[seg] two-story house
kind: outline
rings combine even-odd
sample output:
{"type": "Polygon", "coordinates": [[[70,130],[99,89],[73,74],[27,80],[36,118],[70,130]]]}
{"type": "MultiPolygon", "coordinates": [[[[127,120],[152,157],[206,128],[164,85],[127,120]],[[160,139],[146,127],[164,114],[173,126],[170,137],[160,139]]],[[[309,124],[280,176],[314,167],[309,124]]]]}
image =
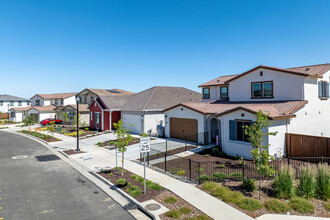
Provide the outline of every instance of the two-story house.
{"type": "Polygon", "coordinates": [[[166,120],[165,133],[167,137],[185,139],[202,143],[208,142],[215,143],[221,146],[224,152],[230,155],[238,155],[250,159],[252,147],[245,134],[242,126],[249,125],[256,120],[255,114],[260,110],[267,114],[272,124],[267,128],[266,132],[278,132],[276,136],[265,137],[264,144],[269,146],[270,154],[281,158],[285,153],[285,133],[330,137],[330,131],[328,127],[330,120],[329,82],[330,74],[330,64],[315,65],[291,68],[278,68],[266,66],[258,66],[241,74],[228,76],[223,76],[200,85],[203,93],[203,102],[195,103],[182,103],[164,110],[166,120]]]}
{"type": "Polygon", "coordinates": [[[76,93],[58,93],[56,94],[36,94],[30,99],[31,105],[30,107],[18,107],[10,109],[10,120],[13,121],[19,122],[23,121],[26,116],[31,115],[33,116],[36,122],[41,121],[47,118],[56,118],[56,113],[55,108],[62,105],[76,104],[75,97],[76,93]]]}
{"type": "Polygon", "coordinates": [[[23,98],[10,95],[4,94],[2,95],[0,95],[0,112],[5,113],[9,112],[9,109],[15,107],[25,107],[30,106],[30,100],[23,98]]]}

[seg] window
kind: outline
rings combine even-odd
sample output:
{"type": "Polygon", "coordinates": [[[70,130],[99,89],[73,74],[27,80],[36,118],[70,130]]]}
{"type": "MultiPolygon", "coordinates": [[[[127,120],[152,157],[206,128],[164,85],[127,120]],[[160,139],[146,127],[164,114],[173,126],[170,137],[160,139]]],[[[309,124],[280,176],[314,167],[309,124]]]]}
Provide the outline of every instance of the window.
{"type": "Polygon", "coordinates": [[[249,142],[248,139],[248,135],[246,135],[244,131],[246,129],[244,128],[247,124],[249,126],[254,122],[249,121],[235,120],[230,120],[229,123],[229,139],[234,141],[249,142]]]}
{"type": "Polygon", "coordinates": [[[3,106],[3,101],[0,101],[0,106],[3,106]]]}
{"type": "Polygon", "coordinates": [[[91,119],[89,120],[93,120],[93,112],[90,112],[90,117],[91,119]]]}
{"type": "Polygon", "coordinates": [[[203,99],[210,99],[210,88],[203,88],[203,99]]]}
{"type": "Polygon", "coordinates": [[[29,105],[30,103],[30,101],[27,101],[26,104],[29,105]]]}
{"type": "Polygon", "coordinates": [[[94,99],[94,97],[90,97],[90,103],[92,103],[94,99]]]}
{"type": "Polygon", "coordinates": [[[10,117],[13,118],[15,118],[15,112],[11,111],[10,113],[10,117]]]}
{"type": "Polygon", "coordinates": [[[57,107],[58,103],[58,99],[55,99],[55,104],[57,107]]]}
{"type": "Polygon", "coordinates": [[[251,94],[252,98],[273,98],[273,82],[271,81],[267,81],[269,82],[257,82],[251,83],[251,94]]]}
{"type": "Polygon", "coordinates": [[[40,100],[38,98],[36,101],[35,99],[35,104],[36,106],[40,106],[40,100]]]}
{"type": "Polygon", "coordinates": [[[22,101],[18,101],[18,106],[22,106],[22,101]]]}
{"type": "Polygon", "coordinates": [[[328,99],[329,97],[329,82],[321,81],[319,83],[318,81],[319,97],[321,99],[328,99]]]}
{"type": "Polygon", "coordinates": [[[10,106],[14,106],[14,101],[10,101],[10,106]]]}
{"type": "Polygon", "coordinates": [[[228,87],[226,86],[222,87],[220,87],[220,98],[228,98],[228,87]]]}
{"type": "Polygon", "coordinates": [[[62,98],[61,100],[61,105],[65,104],[64,103],[64,100],[62,98]]]}

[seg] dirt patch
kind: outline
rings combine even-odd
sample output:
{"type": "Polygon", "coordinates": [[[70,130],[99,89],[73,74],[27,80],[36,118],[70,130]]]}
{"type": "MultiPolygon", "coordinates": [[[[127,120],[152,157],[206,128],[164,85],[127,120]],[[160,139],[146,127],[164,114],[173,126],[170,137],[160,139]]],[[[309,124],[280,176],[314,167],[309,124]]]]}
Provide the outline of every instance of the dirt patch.
{"type": "Polygon", "coordinates": [[[70,155],[78,154],[83,153],[87,153],[84,151],[80,151],[70,150],[66,150],[68,151],[63,151],[65,154],[70,155]]]}
{"type": "MultiPolygon", "coordinates": [[[[118,141],[119,140],[107,140],[109,141],[101,142],[102,143],[101,146],[112,146],[116,144],[113,144],[118,141]],[[115,142],[113,143],[110,142],[115,142]]],[[[140,143],[140,138],[134,138],[126,145],[128,146],[133,145],[139,143],[140,143]]],[[[114,149],[116,148],[114,147],[110,147],[112,148],[107,148],[111,150],[114,149]]],[[[157,140],[154,138],[150,138],[150,140],[157,140]]]]}
{"type": "Polygon", "coordinates": [[[23,130],[21,131],[19,131],[19,132],[33,136],[43,140],[47,142],[52,142],[61,141],[61,140],[56,138],[49,135],[47,135],[37,132],[33,131],[29,131],[23,130]]]}

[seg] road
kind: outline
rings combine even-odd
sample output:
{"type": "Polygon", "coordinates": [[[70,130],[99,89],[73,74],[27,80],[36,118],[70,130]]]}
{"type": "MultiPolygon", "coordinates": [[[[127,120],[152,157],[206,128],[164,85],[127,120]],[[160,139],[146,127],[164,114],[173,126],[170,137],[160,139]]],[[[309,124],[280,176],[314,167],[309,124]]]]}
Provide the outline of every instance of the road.
{"type": "Polygon", "coordinates": [[[134,219],[127,211],[91,182],[70,166],[55,155],[44,146],[28,138],[14,134],[0,131],[0,220],[41,220],[99,220],[108,219],[119,220],[134,219]],[[29,157],[20,159],[11,159],[13,156],[24,155],[29,157]]]}

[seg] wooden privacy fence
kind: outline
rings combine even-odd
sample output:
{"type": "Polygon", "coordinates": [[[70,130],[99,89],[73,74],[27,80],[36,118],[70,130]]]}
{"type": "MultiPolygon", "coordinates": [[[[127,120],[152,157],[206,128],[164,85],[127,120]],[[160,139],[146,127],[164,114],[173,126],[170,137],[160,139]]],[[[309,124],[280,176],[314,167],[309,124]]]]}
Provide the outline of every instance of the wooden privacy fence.
{"type": "Polygon", "coordinates": [[[0,119],[9,119],[9,113],[3,113],[1,114],[0,115],[0,119]]]}
{"type": "Polygon", "coordinates": [[[317,136],[313,136],[296,134],[286,133],[286,156],[291,157],[330,157],[330,138],[317,136]]]}

